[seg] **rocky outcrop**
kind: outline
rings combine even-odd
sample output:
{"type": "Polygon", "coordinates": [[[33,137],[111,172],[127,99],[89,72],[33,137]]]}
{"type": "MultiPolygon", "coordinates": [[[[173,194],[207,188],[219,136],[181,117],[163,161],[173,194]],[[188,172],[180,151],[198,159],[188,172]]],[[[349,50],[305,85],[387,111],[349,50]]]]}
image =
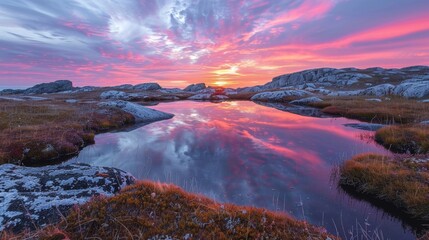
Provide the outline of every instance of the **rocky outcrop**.
{"type": "Polygon", "coordinates": [[[392,94],[395,87],[394,85],[390,84],[383,84],[379,85],[365,89],[360,92],[360,95],[364,95],[379,96],[384,96],[392,94]]]}
{"type": "Polygon", "coordinates": [[[139,84],[134,86],[133,89],[140,90],[149,91],[160,90],[161,88],[161,86],[157,83],[142,83],[144,84],[139,84]]]}
{"type": "Polygon", "coordinates": [[[184,91],[178,88],[162,88],[164,89],[160,89],[159,92],[170,94],[184,93],[182,92],[184,91]]]}
{"type": "Polygon", "coordinates": [[[68,80],[59,80],[57,81],[48,83],[44,83],[38,84],[30,88],[28,88],[24,90],[20,90],[6,89],[0,92],[0,94],[36,94],[55,93],[73,90],[72,82],[68,80]]]}
{"type": "Polygon", "coordinates": [[[169,119],[175,116],[172,114],[163,112],[148,108],[138,104],[120,100],[118,100],[114,101],[102,102],[98,104],[101,107],[119,108],[120,109],[131,114],[135,117],[136,122],[150,122],[168,119],[169,119]]]}
{"type": "Polygon", "coordinates": [[[72,82],[68,80],[59,80],[54,82],[48,83],[44,83],[38,84],[32,87],[25,90],[24,93],[27,94],[36,94],[51,93],[55,93],[64,91],[68,91],[73,89],[72,82]]]}
{"type": "Polygon", "coordinates": [[[2,181],[0,181],[0,231],[5,229],[15,231],[20,231],[27,228],[34,229],[49,224],[59,222],[63,216],[67,215],[70,209],[77,204],[82,204],[86,202],[92,197],[96,195],[104,195],[109,196],[118,192],[127,185],[134,183],[135,179],[130,174],[115,168],[99,167],[82,164],[75,164],[40,167],[34,168],[18,166],[9,164],[0,165],[0,176],[2,176],[2,181]]]}
{"type": "Polygon", "coordinates": [[[200,83],[196,84],[192,84],[188,86],[184,89],[184,91],[193,92],[195,92],[205,89],[206,87],[205,83],[200,83]]]}
{"type": "Polygon", "coordinates": [[[286,101],[290,100],[291,97],[301,97],[309,95],[311,95],[311,93],[307,91],[301,90],[283,90],[281,91],[265,92],[256,94],[250,99],[253,101],[266,101],[270,102],[271,101],[275,102],[280,101],[286,101]]]}
{"type": "Polygon", "coordinates": [[[121,91],[111,90],[109,91],[103,92],[100,94],[100,98],[103,99],[114,99],[119,100],[117,99],[124,100],[129,100],[130,98],[129,94],[126,93],[121,91]]]}
{"type": "Polygon", "coordinates": [[[367,69],[345,68],[341,69],[327,68],[312,69],[294,73],[282,75],[274,78],[271,82],[258,86],[236,89],[241,93],[252,92],[259,93],[257,92],[271,91],[281,89],[289,90],[300,89],[332,96],[354,96],[358,95],[379,96],[384,96],[392,94],[403,96],[409,98],[422,98],[429,95],[429,67],[423,66],[414,66],[400,69],[369,68],[367,69]],[[356,86],[357,83],[360,89],[353,90],[348,86],[356,86]],[[396,87],[398,80],[403,82],[396,87]],[[329,86],[329,90],[322,89],[329,86]],[[362,89],[362,85],[368,87],[362,89]]]}

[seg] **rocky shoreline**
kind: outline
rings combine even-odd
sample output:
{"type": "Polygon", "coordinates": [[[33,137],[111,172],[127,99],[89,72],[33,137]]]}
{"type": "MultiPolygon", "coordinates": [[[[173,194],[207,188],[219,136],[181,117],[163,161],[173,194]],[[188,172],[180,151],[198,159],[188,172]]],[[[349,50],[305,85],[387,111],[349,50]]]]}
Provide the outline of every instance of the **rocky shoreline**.
{"type": "MultiPolygon", "coordinates": [[[[183,100],[206,101],[251,100],[262,105],[309,116],[324,117],[331,113],[307,106],[325,106],[327,98],[332,99],[339,97],[359,97],[372,104],[390,102],[392,98],[403,98],[424,104],[429,96],[429,67],[417,66],[399,69],[384,69],[380,68],[360,69],[351,68],[341,69],[326,68],[309,70],[275,77],[272,81],[264,85],[237,89],[208,87],[203,83],[191,85],[183,89],[173,88],[162,88],[158,83],[144,83],[133,86],[129,84],[112,87],[74,87],[69,80],[61,80],[51,83],[45,83],[23,90],[4,90],[0,92],[0,101],[23,103],[49,103],[46,105],[64,104],[78,108],[89,106],[102,114],[120,112],[130,115],[133,119],[132,123],[146,123],[173,118],[173,114],[153,110],[142,105],[156,101],[176,101],[183,100]]],[[[5,164],[0,166],[0,174],[3,178],[0,184],[0,231],[5,229],[17,232],[27,228],[34,229],[53,223],[59,222],[75,204],[83,204],[96,195],[112,196],[117,193],[125,186],[131,184],[135,181],[132,176],[118,169],[95,167],[77,164],[30,168],[5,164]]],[[[350,125],[350,127],[374,131],[384,127],[384,124],[370,124],[350,125]]],[[[39,152],[44,154],[54,149],[55,144],[43,142],[39,152]]],[[[121,124],[106,125],[105,130],[110,130],[123,126],[129,121],[121,119],[121,124]]],[[[32,150],[20,145],[18,156],[23,156],[32,150]]],[[[80,149],[88,144],[80,134],[81,141],[76,141],[80,149]]],[[[102,120],[97,126],[104,126],[102,120]]]]}

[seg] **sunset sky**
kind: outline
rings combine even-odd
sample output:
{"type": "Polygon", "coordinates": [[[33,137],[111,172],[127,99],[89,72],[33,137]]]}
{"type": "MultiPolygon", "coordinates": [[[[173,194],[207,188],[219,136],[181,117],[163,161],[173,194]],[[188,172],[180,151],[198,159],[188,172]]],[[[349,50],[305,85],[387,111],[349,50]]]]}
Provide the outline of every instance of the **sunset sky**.
{"type": "Polygon", "coordinates": [[[73,80],[75,86],[96,85],[116,85],[128,83],[157,82],[164,87],[184,87],[190,83],[204,82],[210,85],[221,85],[233,87],[263,84],[276,75],[312,68],[325,67],[401,67],[413,65],[429,65],[429,0],[177,0],[0,0],[0,88],[17,87],[27,87],[37,83],[63,79],[73,80]]]}

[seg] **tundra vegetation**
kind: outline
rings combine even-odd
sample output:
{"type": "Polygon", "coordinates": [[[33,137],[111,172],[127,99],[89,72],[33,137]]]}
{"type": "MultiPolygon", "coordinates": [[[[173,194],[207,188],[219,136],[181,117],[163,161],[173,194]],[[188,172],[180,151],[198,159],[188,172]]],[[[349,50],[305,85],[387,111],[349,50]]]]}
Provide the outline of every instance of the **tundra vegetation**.
{"type": "Polygon", "coordinates": [[[181,189],[172,185],[143,181],[122,190],[120,194],[109,198],[103,197],[95,197],[87,203],[74,209],[61,223],[43,228],[37,231],[27,232],[16,234],[4,232],[0,235],[2,239],[137,239],[304,239],[338,239],[327,233],[323,228],[315,227],[303,221],[294,220],[286,215],[252,207],[241,207],[229,204],[221,204],[200,195],[186,193],[181,189]]]}

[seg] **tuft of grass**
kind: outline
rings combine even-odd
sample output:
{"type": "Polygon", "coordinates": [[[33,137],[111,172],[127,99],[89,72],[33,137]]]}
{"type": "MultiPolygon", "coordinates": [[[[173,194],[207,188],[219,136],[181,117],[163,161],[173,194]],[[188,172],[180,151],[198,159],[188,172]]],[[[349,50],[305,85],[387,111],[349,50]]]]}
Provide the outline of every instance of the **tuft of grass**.
{"type": "Polygon", "coordinates": [[[15,237],[25,237],[31,235],[36,238],[40,236],[49,236],[53,229],[71,239],[151,239],[282,239],[338,239],[326,233],[324,229],[313,226],[305,222],[295,220],[286,215],[252,207],[244,207],[228,204],[221,204],[199,195],[187,193],[173,185],[143,181],[122,190],[120,194],[110,198],[102,197],[96,197],[86,204],[76,208],[70,214],[62,223],[31,233],[24,233],[15,237]]]}
{"type": "Polygon", "coordinates": [[[413,219],[420,221],[429,222],[429,161],[417,161],[413,159],[397,159],[385,156],[373,154],[365,154],[356,156],[350,160],[346,161],[340,168],[340,177],[339,184],[342,186],[350,187],[360,194],[388,203],[396,208],[401,212],[413,219]]]}
{"type": "Polygon", "coordinates": [[[404,125],[400,126],[390,126],[382,128],[377,131],[375,135],[375,140],[386,148],[396,153],[423,154],[429,153],[429,126],[423,125],[404,125]]]}

